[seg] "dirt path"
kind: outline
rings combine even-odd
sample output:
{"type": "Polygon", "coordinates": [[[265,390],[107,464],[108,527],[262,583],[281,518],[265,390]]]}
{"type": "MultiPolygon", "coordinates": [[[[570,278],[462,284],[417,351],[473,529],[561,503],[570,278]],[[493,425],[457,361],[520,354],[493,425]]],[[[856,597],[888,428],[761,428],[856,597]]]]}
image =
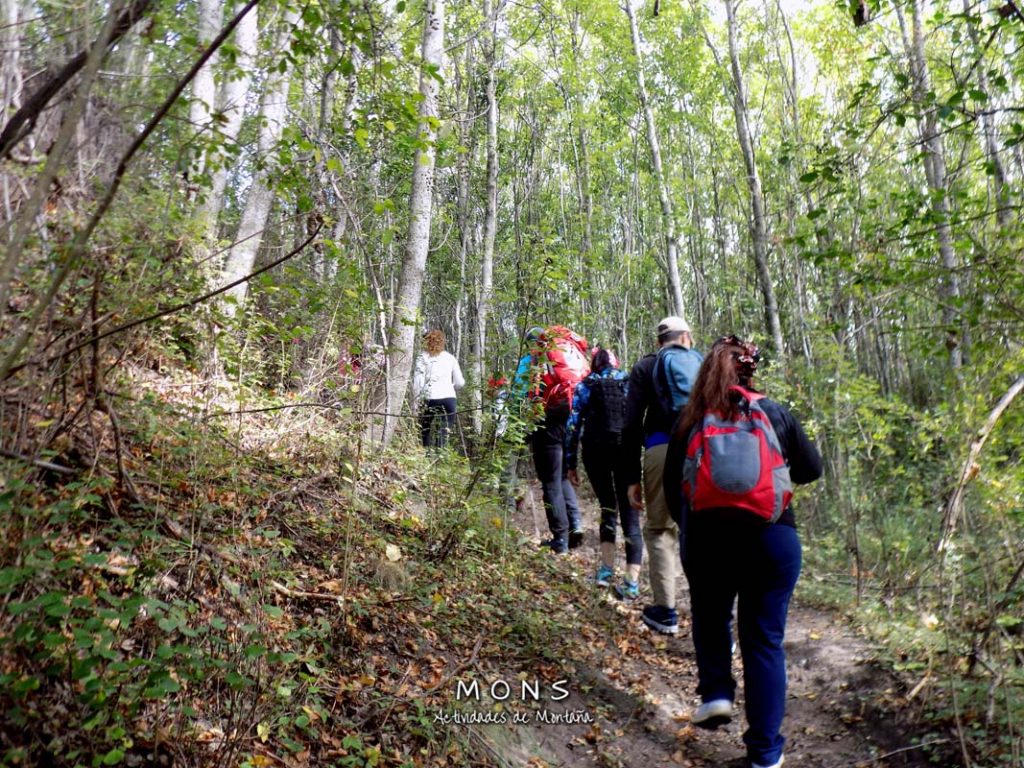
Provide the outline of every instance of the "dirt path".
{"type": "MultiPolygon", "coordinates": [[[[663,765],[747,767],[741,736],[745,724],[742,716],[725,728],[712,733],[694,728],[687,719],[696,704],[694,652],[690,635],[686,583],[679,577],[680,634],[671,639],[649,632],[639,619],[641,604],[625,605],[591,583],[598,559],[596,504],[585,491],[581,498],[588,535],[585,545],[562,561],[579,590],[592,597],[589,617],[581,615],[574,674],[568,684],[571,696],[563,701],[545,703],[543,721],[486,729],[486,739],[508,765],[621,766],[644,768],[663,765]],[[552,713],[591,722],[546,723],[552,713]]],[[[872,664],[873,650],[836,616],[800,604],[798,586],[797,600],[790,612],[786,642],[789,682],[787,718],[785,724],[787,766],[813,768],[931,766],[910,730],[895,718],[902,683],[872,664]]],[[[516,521],[523,533],[534,538],[547,532],[539,489],[535,485],[516,521]]],[[[737,656],[735,675],[741,681],[742,669],[737,656]]],[[[742,685],[737,703],[742,712],[742,685]]]]}

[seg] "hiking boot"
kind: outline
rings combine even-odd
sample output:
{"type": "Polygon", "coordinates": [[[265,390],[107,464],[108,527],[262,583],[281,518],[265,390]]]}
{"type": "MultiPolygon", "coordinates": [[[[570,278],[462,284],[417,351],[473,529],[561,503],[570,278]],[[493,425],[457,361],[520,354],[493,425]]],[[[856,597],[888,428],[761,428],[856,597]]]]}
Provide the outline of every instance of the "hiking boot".
{"type": "Polygon", "coordinates": [[[616,584],[614,590],[618,598],[626,602],[632,601],[638,598],[640,593],[639,584],[624,578],[620,584],[616,584]]]}
{"type": "Polygon", "coordinates": [[[644,607],[642,614],[642,620],[649,627],[659,633],[673,635],[678,632],[678,615],[675,609],[657,605],[644,607]]]}
{"type": "Polygon", "coordinates": [[[569,543],[568,545],[569,549],[576,549],[583,545],[585,533],[582,529],[575,529],[569,532],[569,543]]]}
{"type": "Polygon", "coordinates": [[[780,755],[777,761],[769,765],[763,765],[756,763],[752,761],[752,768],[781,768],[784,762],[784,756],[780,755]]]}
{"type": "MultiPolygon", "coordinates": [[[[733,702],[727,699],[715,699],[701,704],[691,717],[691,724],[704,729],[713,730],[730,722],[734,713],[733,702]]],[[[777,768],[781,763],[769,768],[777,768]]]]}
{"type": "Polygon", "coordinates": [[[568,551],[568,547],[564,539],[558,539],[552,538],[541,542],[539,546],[542,550],[546,548],[551,550],[556,554],[566,554],[568,551]]]}
{"type": "Polygon", "coordinates": [[[595,585],[602,587],[609,587],[614,576],[614,569],[603,564],[598,567],[595,578],[595,585]]]}

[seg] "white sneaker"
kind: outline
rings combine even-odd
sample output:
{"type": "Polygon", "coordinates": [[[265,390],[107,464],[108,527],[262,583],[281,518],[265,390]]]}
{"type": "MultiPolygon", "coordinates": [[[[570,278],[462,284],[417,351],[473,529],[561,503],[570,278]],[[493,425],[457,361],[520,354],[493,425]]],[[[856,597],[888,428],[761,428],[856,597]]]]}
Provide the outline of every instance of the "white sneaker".
{"type": "Polygon", "coordinates": [[[691,716],[691,721],[693,725],[706,729],[715,729],[730,722],[734,714],[733,702],[727,699],[715,699],[701,704],[691,716]]]}
{"type": "Polygon", "coordinates": [[[784,762],[784,755],[780,755],[779,760],[770,765],[761,765],[756,763],[752,763],[752,768],[781,768],[784,762]]]}

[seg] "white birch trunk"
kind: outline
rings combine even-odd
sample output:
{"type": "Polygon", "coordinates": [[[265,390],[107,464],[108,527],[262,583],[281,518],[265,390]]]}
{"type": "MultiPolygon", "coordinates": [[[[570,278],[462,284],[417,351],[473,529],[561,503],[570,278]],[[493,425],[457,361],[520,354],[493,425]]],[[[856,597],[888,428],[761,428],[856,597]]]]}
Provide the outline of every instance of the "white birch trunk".
{"type": "MultiPolygon", "coordinates": [[[[1000,227],[1006,227],[1011,223],[1012,218],[1006,186],[1006,172],[1001,159],[994,116],[988,108],[982,111],[983,138],[986,155],[991,167],[995,201],[997,206],[996,217],[1000,227]]],[[[971,5],[969,0],[963,0],[963,9],[968,33],[975,56],[979,58],[980,62],[976,69],[979,88],[991,97],[988,73],[983,58],[985,50],[980,40],[976,26],[971,18],[971,5]]]]}
{"type": "MultiPolygon", "coordinates": [[[[18,33],[19,0],[0,0],[0,124],[5,124],[8,116],[16,111],[20,105],[22,85],[20,54],[20,37],[18,33]]],[[[11,197],[11,180],[7,174],[0,174],[0,203],[5,227],[13,220],[14,213],[11,197]]]]}
{"type": "MultiPolygon", "coordinates": [[[[202,138],[201,147],[211,140],[209,134],[214,130],[213,119],[216,97],[215,70],[218,56],[214,54],[197,72],[192,82],[192,94],[189,106],[189,120],[193,128],[202,138]]],[[[221,0],[198,0],[198,48],[203,50],[210,44],[220,30],[220,26],[223,19],[223,9],[221,0]]],[[[205,172],[208,164],[208,152],[204,151],[199,160],[197,171],[200,176],[205,172]]]]}
{"type": "MultiPolygon", "coordinates": [[[[223,284],[235,281],[252,272],[273,201],[273,194],[268,185],[270,169],[264,168],[255,173],[246,201],[233,247],[229,251],[222,276],[223,284]]],[[[261,125],[259,131],[257,147],[259,158],[265,162],[282,135],[287,107],[291,70],[281,73],[272,62],[266,81],[260,108],[261,125]]],[[[286,13],[274,50],[279,52],[287,45],[293,27],[298,19],[298,13],[290,9],[286,13]]],[[[225,305],[225,310],[230,316],[243,306],[247,295],[248,283],[242,283],[226,293],[236,301],[225,305]]]]}
{"type": "MultiPolygon", "coordinates": [[[[484,14],[491,22],[491,37],[487,51],[487,79],[486,84],[487,118],[486,165],[486,198],[481,269],[480,298],[478,309],[477,334],[474,355],[477,368],[477,378],[478,386],[474,392],[474,406],[479,409],[482,405],[482,388],[487,379],[486,362],[487,326],[493,299],[493,279],[494,251],[497,225],[498,181],[498,127],[499,115],[495,81],[498,52],[498,16],[492,0],[484,0],[484,14]]],[[[480,418],[475,416],[475,422],[480,430],[480,418]]]]}
{"type": "Polygon", "coordinates": [[[0,124],[5,123],[9,114],[17,110],[21,102],[22,80],[20,56],[19,13],[19,0],[0,0],[0,124]]]}
{"type": "Polygon", "coordinates": [[[729,54],[734,89],[733,102],[738,138],[744,160],[751,201],[752,217],[752,237],[756,271],[764,302],[766,323],[777,357],[786,355],[778,307],[768,266],[769,236],[764,204],[764,197],[749,125],[749,115],[745,84],[740,67],[737,38],[737,22],[733,0],[725,0],[727,14],[729,54]]]}
{"type": "Polygon", "coordinates": [[[426,14],[422,45],[422,66],[420,78],[420,92],[422,96],[419,112],[420,120],[419,137],[421,145],[416,154],[413,170],[408,238],[395,297],[394,309],[389,336],[387,404],[383,436],[383,443],[388,444],[395,434],[409,384],[413,360],[413,350],[430,239],[435,160],[435,147],[439,84],[435,74],[440,75],[442,69],[445,14],[444,0],[424,0],[426,14]]]}
{"type": "MultiPolygon", "coordinates": [[[[219,95],[217,109],[222,120],[220,130],[224,143],[231,144],[236,141],[240,131],[251,84],[258,41],[258,5],[249,11],[236,28],[234,34],[234,44],[237,51],[236,65],[239,71],[226,76],[219,95]]],[[[198,214],[204,219],[208,241],[215,241],[217,219],[222,209],[229,173],[228,167],[222,162],[218,162],[211,175],[211,188],[198,214]]],[[[235,5],[235,13],[245,4],[245,0],[238,0],[235,5]]]]}
{"type": "MultiPolygon", "coordinates": [[[[943,273],[940,284],[941,318],[947,335],[946,343],[949,350],[951,367],[956,371],[962,366],[962,342],[957,326],[957,313],[954,305],[960,297],[961,291],[957,274],[957,259],[949,223],[950,208],[944,151],[938,129],[935,108],[928,107],[918,124],[924,151],[924,164],[926,179],[930,192],[931,207],[937,221],[936,230],[943,273]]],[[[920,0],[911,0],[910,5],[912,15],[911,36],[907,38],[905,20],[901,9],[897,5],[896,9],[911,66],[914,98],[919,107],[925,108],[928,94],[931,88],[929,71],[925,53],[920,0]]]]}
{"type": "Polygon", "coordinates": [[[683,316],[685,311],[678,265],[678,247],[675,234],[673,206],[670,198],[664,173],[661,153],[655,117],[647,93],[642,51],[642,44],[637,19],[632,0],[625,0],[624,8],[629,20],[632,40],[636,62],[636,71],[638,95],[645,118],[654,174],[657,182],[666,246],[666,260],[668,272],[670,294],[674,305],[673,312],[679,316],[683,316]]]}

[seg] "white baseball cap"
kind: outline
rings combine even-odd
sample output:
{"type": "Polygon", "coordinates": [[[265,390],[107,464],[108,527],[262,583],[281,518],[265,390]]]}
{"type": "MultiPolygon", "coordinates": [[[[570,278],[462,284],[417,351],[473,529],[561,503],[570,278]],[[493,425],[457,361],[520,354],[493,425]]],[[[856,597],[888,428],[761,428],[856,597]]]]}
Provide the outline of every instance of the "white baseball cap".
{"type": "Polygon", "coordinates": [[[683,318],[676,316],[667,316],[660,321],[657,326],[656,333],[660,337],[666,334],[671,334],[683,332],[691,332],[690,326],[683,318]]]}

